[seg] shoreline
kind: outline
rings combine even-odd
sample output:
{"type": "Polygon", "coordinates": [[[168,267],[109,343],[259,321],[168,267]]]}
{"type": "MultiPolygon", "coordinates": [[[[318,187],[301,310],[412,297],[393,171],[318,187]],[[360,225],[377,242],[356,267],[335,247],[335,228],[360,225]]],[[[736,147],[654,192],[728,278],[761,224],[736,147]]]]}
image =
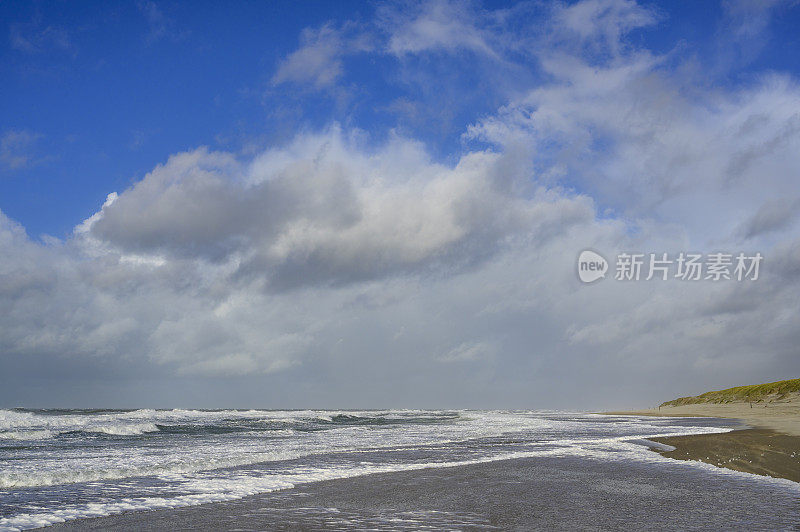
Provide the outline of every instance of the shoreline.
{"type": "Polygon", "coordinates": [[[653,450],[666,457],[679,460],[694,460],[742,472],[786,479],[800,483],[800,437],[781,433],[767,429],[740,429],[725,433],[707,434],[656,438],[651,438],[652,441],[672,446],[676,449],[671,451],[653,450]]]}
{"type": "Polygon", "coordinates": [[[762,403],[693,404],[678,406],[665,406],[643,410],[603,412],[602,415],[621,415],[667,417],[713,417],[739,420],[746,427],[723,433],[657,438],[651,440],[676,447],[674,451],[653,450],[667,457],[679,460],[693,460],[728,469],[800,482],[800,402],[794,400],[782,402],[762,403]]]}

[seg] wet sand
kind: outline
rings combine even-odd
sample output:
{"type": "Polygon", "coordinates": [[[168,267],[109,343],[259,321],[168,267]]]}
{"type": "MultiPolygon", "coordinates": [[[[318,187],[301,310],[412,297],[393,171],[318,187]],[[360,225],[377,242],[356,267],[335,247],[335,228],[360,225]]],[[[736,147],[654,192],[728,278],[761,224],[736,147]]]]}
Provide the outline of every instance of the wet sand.
{"type": "Polygon", "coordinates": [[[789,529],[800,521],[797,494],[782,487],[727,475],[708,475],[708,471],[661,462],[656,464],[631,461],[604,461],[572,457],[519,459],[455,467],[369,475],[307,484],[283,491],[252,496],[234,501],[174,509],[131,513],[73,521],[51,526],[50,530],[280,530],[586,530],[789,529]]]}
{"type": "Polygon", "coordinates": [[[653,441],[673,446],[677,449],[673,451],[659,451],[663,456],[681,460],[698,460],[714,465],[744,472],[788,479],[800,483],[800,436],[788,435],[765,429],[748,429],[719,434],[709,434],[661,438],[652,438],[653,441]]]}
{"type": "Polygon", "coordinates": [[[767,403],[696,404],[623,412],[608,412],[615,415],[635,415],[677,417],[695,416],[739,419],[747,425],[754,428],[721,434],[710,434],[665,438],[654,438],[653,440],[676,447],[676,451],[660,453],[668,457],[683,460],[695,460],[739,471],[789,479],[800,483],[800,401],[794,396],[791,400],[767,403]]]}

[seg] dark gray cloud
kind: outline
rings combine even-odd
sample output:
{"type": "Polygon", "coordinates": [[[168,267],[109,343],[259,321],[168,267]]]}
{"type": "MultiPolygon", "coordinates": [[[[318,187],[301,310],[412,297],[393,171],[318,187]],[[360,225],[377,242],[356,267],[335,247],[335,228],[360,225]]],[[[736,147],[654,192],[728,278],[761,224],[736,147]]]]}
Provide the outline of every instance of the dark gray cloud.
{"type": "Polygon", "coordinates": [[[790,225],[796,218],[800,209],[800,200],[785,198],[778,198],[778,199],[767,201],[744,223],[740,230],[740,234],[747,239],[751,239],[767,233],[783,229],[790,225]]]}

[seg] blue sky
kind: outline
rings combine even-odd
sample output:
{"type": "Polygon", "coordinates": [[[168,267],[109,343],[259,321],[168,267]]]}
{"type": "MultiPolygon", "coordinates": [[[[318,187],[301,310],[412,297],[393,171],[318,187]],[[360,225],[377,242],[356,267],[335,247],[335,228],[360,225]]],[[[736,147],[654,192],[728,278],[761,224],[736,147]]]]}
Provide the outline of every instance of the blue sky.
{"type": "Polygon", "coordinates": [[[798,261],[800,66],[800,7],[793,1],[649,2],[590,0],[575,2],[128,2],[6,2],[0,5],[0,274],[0,368],[9,380],[0,401],[35,403],[33,390],[46,390],[44,402],[162,404],[198,401],[196,386],[214,391],[206,406],[414,406],[529,406],[581,406],[610,391],[594,383],[600,371],[621,403],[654,393],[796,376],[798,261]],[[619,251],[761,251],[774,266],[757,285],[657,285],[578,287],[572,269],[576,254],[588,247],[611,255],[619,251]],[[359,397],[352,386],[365,381],[384,382],[359,397]],[[585,391],[577,399],[570,387],[552,388],[566,379],[585,391]]]}

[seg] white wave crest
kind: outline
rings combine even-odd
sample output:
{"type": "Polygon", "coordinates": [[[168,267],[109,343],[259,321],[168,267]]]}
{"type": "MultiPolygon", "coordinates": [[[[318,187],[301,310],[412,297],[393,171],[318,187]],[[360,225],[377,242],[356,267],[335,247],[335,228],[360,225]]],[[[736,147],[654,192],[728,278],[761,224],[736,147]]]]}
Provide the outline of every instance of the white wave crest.
{"type": "Polygon", "coordinates": [[[61,434],[76,432],[98,433],[123,436],[133,436],[160,430],[153,421],[145,422],[146,416],[153,417],[154,411],[137,411],[121,414],[63,414],[53,415],[7,410],[0,410],[0,439],[23,440],[38,440],[51,438],[61,434]]]}
{"type": "Polygon", "coordinates": [[[137,424],[116,424],[101,426],[84,428],[83,431],[87,432],[102,433],[113,435],[127,436],[134,435],[138,435],[146,433],[159,431],[158,427],[153,423],[139,423],[137,424]]]}
{"type": "Polygon", "coordinates": [[[4,439],[13,440],[37,440],[50,438],[55,434],[49,430],[32,430],[30,431],[0,431],[0,440],[4,439]]]}

